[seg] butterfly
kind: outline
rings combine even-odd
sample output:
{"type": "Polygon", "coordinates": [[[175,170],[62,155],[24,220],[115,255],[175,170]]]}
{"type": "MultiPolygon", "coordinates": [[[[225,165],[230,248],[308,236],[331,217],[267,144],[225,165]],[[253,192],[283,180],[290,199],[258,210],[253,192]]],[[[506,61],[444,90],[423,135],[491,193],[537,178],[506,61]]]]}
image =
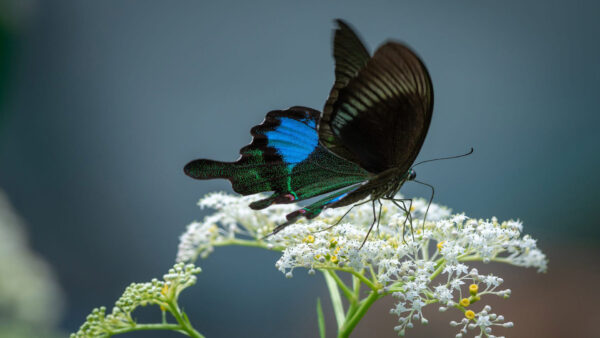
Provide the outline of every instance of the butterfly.
{"type": "Polygon", "coordinates": [[[226,178],[230,181],[235,192],[245,195],[273,191],[269,197],[253,202],[249,206],[253,209],[263,209],[275,204],[291,203],[322,195],[326,197],[286,215],[287,221],[274,229],[273,234],[302,218],[313,219],[325,209],[353,205],[363,200],[372,202],[375,222],[375,201],[379,202],[381,213],[381,199],[396,201],[395,196],[405,182],[415,179],[416,174],[412,167],[428,132],[433,110],[433,92],[431,80],[426,67],[416,54],[404,44],[394,41],[385,42],[371,56],[359,37],[348,24],[336,19],[337,27],[334,32],[333,51],[335,62],[335,82],[322,112],[298,105],[285,110],[270,111],[263,122],[251,129],[252,142],[240,150],[241,157],[236,162],[223,162],[206,159],[193,160],[185,166],[184,173],[196,179],[226,178]]]}

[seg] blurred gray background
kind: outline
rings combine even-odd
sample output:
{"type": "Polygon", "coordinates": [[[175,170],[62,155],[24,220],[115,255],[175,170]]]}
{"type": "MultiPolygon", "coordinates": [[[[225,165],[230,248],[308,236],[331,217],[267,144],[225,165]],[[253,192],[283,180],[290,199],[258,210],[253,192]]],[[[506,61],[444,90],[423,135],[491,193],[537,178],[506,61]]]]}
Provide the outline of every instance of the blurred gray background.
{"type": "MultiPolygon", "coordinates": [[[[464,159],[427,164],[418,168],[418,178],[436,186],[436,202],[473,217],[519,218],[551,259],[548,274],[502,267],[513,299],[497,302],[517,327],[499,333],[517,337],[590,336],[599,312],[594,288],[600,280],[597,264],[600,229],[597,214],[600,160],[598,139],[600,72],[598,35],[600,6],[597,1],[302,1],[66,1],[2,0],[0,49],[0,185],[27,225],[31,247],[49,262],[65,295],[65,310],[58,328],[65,332],[75,331],[93,307],[113,304],[128,283],[159,277],[173,264],[179,237],[189,222],[204,217],[195,202],[208,191],[231,190],[227,181],[195,181],[182,174],[183,164],[198,157],[235,161],[240,148],[250,141],[249,128],[261,122],[267,111],[301,104],[321,110],[334,79],[331,41],[334,18],[344,18],[358,30],[371,51],[389,38],[407,42],[424,59],[434,81],[435,109],[431,127],[419,159],[453,155],[475,148],[475,154],[464,159]],[[568,292],[574,283],[592,288],[586,293],[568,292]]],[[[249,248],[221,248],[199,264],[203,269],[196,286],[183,293],[182,300],[196,327],[208,337],[316,337],[315,298],[323,298],[332,334],[334,322],[322,277],[297,272],[291,281],[273,267],[278,255],[249,248]]],[[[394,316],[387,314],[390,303],[378,306],[358,328],[355,337],[371,335],[393,337],[394,316]]],[[[457,332],[447,324],[451,315],[409,332],[416,336],[452,336],[457,332]]],[[[406,185],[405,195],[428,196],[427,189],[406,185]]],[[[165,337],[144,332],[134,337],[165,337]]]]}

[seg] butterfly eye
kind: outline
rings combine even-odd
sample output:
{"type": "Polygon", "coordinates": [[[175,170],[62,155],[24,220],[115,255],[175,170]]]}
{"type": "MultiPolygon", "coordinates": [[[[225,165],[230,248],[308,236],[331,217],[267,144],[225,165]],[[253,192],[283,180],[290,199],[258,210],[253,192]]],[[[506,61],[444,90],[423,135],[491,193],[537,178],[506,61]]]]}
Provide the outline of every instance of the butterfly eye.
{"type": "Polygon", "coordinates": [[[412,168],[411,170],[410,168],[408,176],[408,180],[414,180],[416,177],[416,170],[415,172],[412,168]]]}

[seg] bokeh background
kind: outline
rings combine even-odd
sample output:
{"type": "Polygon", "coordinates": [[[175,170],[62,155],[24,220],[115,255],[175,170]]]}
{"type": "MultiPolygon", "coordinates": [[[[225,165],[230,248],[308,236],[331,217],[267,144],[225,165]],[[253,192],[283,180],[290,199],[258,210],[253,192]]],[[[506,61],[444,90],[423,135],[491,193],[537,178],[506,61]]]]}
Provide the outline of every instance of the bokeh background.
{"type": "MultiPolygon", "coordinates": [[[[474,146],[476,152],[468,158],[419,166],[418,177],[436,187],[436,201],[473,217],[519,218],[550,259],[548,274],[512,267],[481,265],[481,271],[500,271],[513,294],[510,300],[497,300],[491,304],[517,325],[497,333],[515,337],[594,337],[597,331],[600,273],[598,202],[600,160],[598,130],[600,120],[599,3],[595,1],[260,1],[79,1],[0,0],[0,188],[8,196],[3,201],[4,227],[14,229],[0,238],[0,251],[18,243],[17,256],[32,259],[6,260],[0,280],[16,280],[9,268],[28,270],[23,280],[42,282],[38,317],[18,316],[12,309],[18,300],[0,299],[0,336],[47,336],[75,331],[93,307],[112,304],[130,282],[160,277],[174,262],[179,237],[187,224],[204,216],[195,202],[208,191],[231,190],[227,181],[195,181],[182,174],[185,162],[200,157],[235,161],[240,147],[250,142],[249,129],[260,122],[267,111],[299,104],[321,109],[334,79],[331,40],[334,18],[344,18],[356,27],[371,50],[390,37],[407,42],[423,57],[433,79],[436,98],[434,116],[420,159],[459,154],[474,146]]],[[[186,291],[181,300],[197,328],[209,337],[316,337],[315,298],[329,299],[322,278],[298,272],[290,281],[273,267],[278,255],[249,248],[221,248],[199,264],[203,269],[197,285],[186,291]]],[[[395,317],[387,313],[392,300],[376,305],[357,329],[354,337],[394,337],[395,317]]],[[[433,309],[429,326],[412,329],[410,337],[452,336],[457,332],[447,324],[457,313],[439,314],[433,309]]],[[[406,195],[427,196],[427,190],[407,185],[403,191],[406,195]]],[[[334,324],[329,301],[324,302],[331,334],[334,324]]],[[[129,335],[133,337],[171,337],[163,332],[129,335]]]]}

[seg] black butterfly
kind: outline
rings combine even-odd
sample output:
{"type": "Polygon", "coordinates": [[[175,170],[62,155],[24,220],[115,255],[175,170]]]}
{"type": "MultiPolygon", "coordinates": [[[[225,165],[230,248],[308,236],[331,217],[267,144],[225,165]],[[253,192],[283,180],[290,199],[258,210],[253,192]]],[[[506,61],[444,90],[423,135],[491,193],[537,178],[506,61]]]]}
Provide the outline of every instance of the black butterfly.
{"type": "Polygon", "coordinates": [[[405,181],[414,180],[416,173],[411,167],[426,137],[433,111],[433,92],[431,80],[425,66],[415,53],[402,43],[388,40],[371,56],[351,27],[341,20],[337,20],[338,27],[334,35],[335,81],[322,113],[306,107],[293,107],[286,110],[269,112],[262,124],[251,129],[252,143],[241,149],[241,158],[231,163],[202,159],[189,162],[184,169],[186,174],[197,179],[227,178],[236,192],[246,195],[267,191],[274,191],[270,197],[249,204],[252,209],[263,209],[275,203],[290,203],[331,192],[333,193],[316,202],[287,215],[287,221],[276,228],[274,234],[303,216],[309,219],[316,217],[323,209],[351,205],[365,199],[372,202],[375,222],[375,202],[387,198],[406,211],[405,201],[393,199],[405,181]]]}

